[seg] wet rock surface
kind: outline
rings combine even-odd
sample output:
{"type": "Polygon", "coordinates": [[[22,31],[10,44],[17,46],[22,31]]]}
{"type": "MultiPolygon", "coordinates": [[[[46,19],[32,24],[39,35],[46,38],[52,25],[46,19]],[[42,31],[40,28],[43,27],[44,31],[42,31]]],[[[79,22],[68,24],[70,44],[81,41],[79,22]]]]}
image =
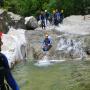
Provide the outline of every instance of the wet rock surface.
{"type": "Polygon", "coordinates": [[[27,48],[28,53],[27,51],[27,57],[30,58],[32,57],[34,60],[39,60],[43,58],[44,55],[45,57],[45,53],[42,49],[42,42],[44,38],[45,32],[49,32],[48,33],[52,38],[53,42],[52,46],[53,45],[51,49],[48,52],[48,58],[51,60],[56,60],[65,59],[65,58],[69,59],[82,58],[80,59],[88,57],[90,53],[90,46],[89,41],[90,35],[77,35],[71,34],[73,35],[62,33],[64,32],[59,32],[59,33],[55,30],[51,29],[53,30],[40,30],[30,31],[26,31],[26,38],[28,43],[26,44],[30,47],[27,48]],[[64,38],[66,40],[66,44],[64,43],[66,46],[67,47],[63,47],[65,48],[58,50],[60,49],[57,49],[57,47],[59,48],[60,47],[61,49],[61,46],[58,47],[58,43],[64,38]]]}
{"type": "MultiPolygon", "coordinates": [[[[42,59],[42,58],[45,54],[45,53],[42,49],[42,43],[44,39],[45,35],[45,32],[47,31],[43,30],[37,30],[33,31],[26,31],[26,39],[28,43],[26,44],[30,47],[27,48],[28,53],[27,57],[30,58],[30,56],[34,57],[32,58],[36,60],[42,59]],[[32,55],[31,56],[31,54],[32,54],[32,55]]],[[[53,43],[54,43],[52,48],[49,50],[49,54],[48,54],[50,59],[51,58],[52,58],[55,53],[54,51],[56,50],[54,49],[57,43],[56,44],[57,40],[56,41],[54,37],[56,37],[56,33],[55,35],[52,31],[48,31],[48,33],[53,39],[53,43]],[[53,34],[52,35],[52,33],[53,33],[53,34]]]]}
{"type": "Polygon", "coordinates": [[[8,22],[9,24],[10,19],[7,14],[7,12],[1,9],[0,10],[0,31],[4,33],[7,33],[9,29],[8,26],[8,22]]]}
{"type": "Polygon", "coordinates": [[[26,29],[29,30],[33,30],[37,28],[38,27],[38,23],[36,19],[32,16],[30,17],[26,17],[26,19],[29,18],[29,19],[26,23],[26,29]]]}
{"type": "MultiPolygon", "coordinates": [[[[52,38],[52,47],[48,52],[48,58],[52,60],[58,60],[67,58],[70,59],[81,58],[81,59],[89,56],[90,54],[90,24],[88,18],[85,22],[82,17],[83,16],[76,17],[76,16],[67,17],[61,25],[57,27],[53,26],[49,27],[49,26],[44,29],[39,28],[36,19],[32,16],[27,18],[27,20],[26,20],[22,17],[20,16],[4,10],[0,9],[0,31],[7,33],[9,29],[9,27],[13,27],[17,29],[18,28],[24,28],[26,30],[25,33],[26,39],[27,41],[26,56],[23,56],[29,59],[38,60],[42,59],[45,55],[46,53],[42,50],[42,46],[43,40],[45,36],[45,33],[48,32],[48,33],[52,38]],[[77,17],[79,20],[76,20],[77,17]],[[81,27],[82,25],[82,29],[81,27]],[[83,34],[82,32],[83,30],[83,34]],[[27,24],[26,22],[27,21],[27,24]]],[[[25,54],[24,51],[25,51],[24,49],[22,50],[23,54],[25,54]]]]}
{"type": "Polygon", "coordinates": [[[6,10],[0,9],[0,31],[4,31],[2,32],[7,33],[10,27],[14,27],[15,29],[19,28],[26,29],[25,23],[23,22],[25,22],[24,18],[11,12],[7,12],[6,10]]]}

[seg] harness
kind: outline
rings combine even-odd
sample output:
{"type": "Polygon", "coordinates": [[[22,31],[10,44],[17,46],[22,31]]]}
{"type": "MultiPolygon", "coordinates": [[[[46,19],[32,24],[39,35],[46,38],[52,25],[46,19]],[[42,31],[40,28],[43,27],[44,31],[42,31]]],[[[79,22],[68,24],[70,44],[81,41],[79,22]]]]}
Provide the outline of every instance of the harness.
{"type": "Polygon", "coordinates": [[[4,83],[5,73],[6,73],[5,69],[3,65],[3,59],[1,53],[0,54],[0,90],[9,90],[9,86],[8,85],[4,83]]]}

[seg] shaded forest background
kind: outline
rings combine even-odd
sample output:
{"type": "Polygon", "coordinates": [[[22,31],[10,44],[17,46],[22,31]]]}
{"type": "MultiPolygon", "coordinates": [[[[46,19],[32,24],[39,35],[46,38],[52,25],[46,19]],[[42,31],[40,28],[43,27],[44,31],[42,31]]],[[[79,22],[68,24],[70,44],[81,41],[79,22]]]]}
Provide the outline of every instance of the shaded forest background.
{"type": "Polygon", "coordinates": [[[64,14],[65,16],[74,15],[81,15],[88,14],[88,10],[90,10],[90,0],[4,0],[4,8],[8,10],[9,11],[13,12],[17,14],[19,14],[23,16],[38,15],[36,14],[42,10],[47,10],[52,13],[52,11],[56,9],[61,10],[63,9],[64,10],[64,14]]]}

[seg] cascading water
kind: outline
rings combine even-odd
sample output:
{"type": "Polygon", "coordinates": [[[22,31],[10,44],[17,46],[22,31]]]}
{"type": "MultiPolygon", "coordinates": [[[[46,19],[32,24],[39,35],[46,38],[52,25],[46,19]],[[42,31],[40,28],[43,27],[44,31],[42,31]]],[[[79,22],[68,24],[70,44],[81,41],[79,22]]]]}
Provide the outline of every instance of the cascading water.
{"type": "Polygon", "coordinates": [[[80,59],[87,57],[86,53],[84,52],[83,45],[81,42],[81,41],[69,38],[70,39],[62,37],[61,37],[57,46],[57,49],[55,49],[61,52],[63,51],[64,53],[68,53],[71,57],[76,58],[82,58],[80,59]]]}
{"type": "Polygon", "coordinates": [[[42,59],[37,61],[37,63],[35,63],[35,65],[40,67],[43,66],[47,66],[55,64],[53,63],[58,63],[66,61],[64,60],[52,60],[48,58],[49,56],[48,57],[49,52],[50,51],[46,52],[45,53],[45,54],[42,59]]]}
{"type": "Polygon", "coordinates": [[[51,64],[48,58],[48,54],[46,54],[43,58],[36,63],[34,64],[37,66],[47,66],[51,64]]]}

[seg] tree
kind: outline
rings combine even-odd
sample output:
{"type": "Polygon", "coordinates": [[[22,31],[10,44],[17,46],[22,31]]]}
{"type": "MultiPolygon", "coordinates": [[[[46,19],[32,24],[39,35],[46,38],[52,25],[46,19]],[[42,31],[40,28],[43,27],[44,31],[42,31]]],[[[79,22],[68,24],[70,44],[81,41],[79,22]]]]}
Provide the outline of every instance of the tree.
{"type": "Polygon", "coordinates": [[[90,0],[5,0],[5,3],[4,8],[6,8],[8,10],[21,15],[26,16],[35,15],[37,11],[39,11],[47,9],[47,10],[52,12],[52,11],[56,9],[60,10],[63,9],[64,11],[64,15],[66,16],[74,14],[75,15],[82,14],[82,16],[85,12],[86,10],[87,9],[85,8],[90,6],[90,0]]]}

